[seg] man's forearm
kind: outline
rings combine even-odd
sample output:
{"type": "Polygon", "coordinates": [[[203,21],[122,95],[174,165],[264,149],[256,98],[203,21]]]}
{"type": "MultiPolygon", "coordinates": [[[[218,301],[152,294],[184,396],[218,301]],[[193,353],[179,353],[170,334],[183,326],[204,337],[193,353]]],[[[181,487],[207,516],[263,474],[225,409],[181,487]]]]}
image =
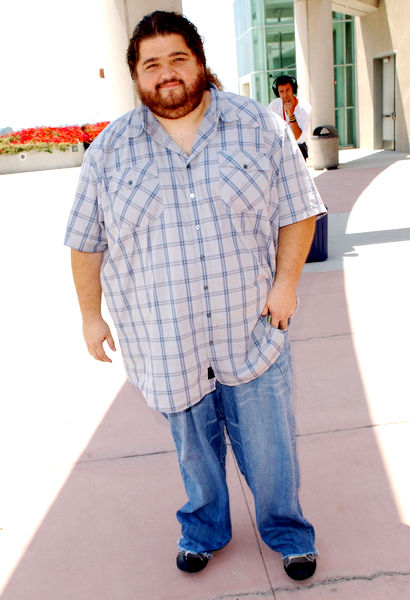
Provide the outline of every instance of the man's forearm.
{"type": "Polygon", "coordinates": [[[277,259],[275,281],[275,285],[282,285],[296,289],[301,273],[312,243],[315,227],[316,216],[314,216],[299,222],[279,228],[278,240],[277,259]]]}
{"type": "Polygon", "coordinates": [[[83,320],[86,320],[101,316],[101,302],[102,292],[100,278],[100,271],[104,252],[94,253],[87,253],[78,251],[73,249],[71,252],[71,260],[73,276],[83,320]]]}
{"type": "Polygon", "coordinates": [[[101,306],[102,292],[100,280],[100,271],[103,258],[103,253],[83,253],[72,249],[72,268],[74,280],[83,319],[83,334],[89,353],[96,359],[103,362],[112,362],[111,358],[105,353],[104,344],[106,340],[111,350],[115,351],[115,343],[110,331],[108,324],[103,320],[101,313],[101,306]]]}
{"type": "Polygon", "coordinates": [[[289,123],[292,131],[297,142],[298,140],[302,134],[302,130],[299,126],[297,122],[298,121],[294,121],[289,123]]]}
{"type": "Polygon", "coordinates": [[[263,316],[270,314],[270,322],[273,327],[284,329],[288,327],[289,319],[294,312],[297,304],[296,291],[297,285],[312,242],[315,224],[315,216],[303,221],[280,228],[278,238],[277,261],[275,279],[261,314],[263,316]]]}

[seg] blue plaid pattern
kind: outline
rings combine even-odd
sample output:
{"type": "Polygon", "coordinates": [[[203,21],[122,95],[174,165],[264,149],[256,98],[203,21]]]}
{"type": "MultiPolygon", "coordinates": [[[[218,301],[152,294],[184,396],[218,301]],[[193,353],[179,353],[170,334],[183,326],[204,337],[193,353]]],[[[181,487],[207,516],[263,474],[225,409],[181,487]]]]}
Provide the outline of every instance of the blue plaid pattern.
{"type": "Polygon", "coordinates": [[[140,106],[108,126],[93,143],[85,156],[74,204],[68,223],[65,244],[83,252],[104,252],[101,279],[106,302],[116,327],[128,377],[144,394],[150,407],[166,413],[178,412],[192,406],[215,388],[215,379],[208,379],[208,367],[212,367],[218,381],[229,386],[250,381],[266,371],[282,352],[284,333],[270,326],[260,315],[274,278],[278,228],[326,211],[311,179],[299,150],[283,121],[252,100],[211,88],[211,105],[203,118],[191,155],[187,156],[173,141],[146,107],[140,106]]]}

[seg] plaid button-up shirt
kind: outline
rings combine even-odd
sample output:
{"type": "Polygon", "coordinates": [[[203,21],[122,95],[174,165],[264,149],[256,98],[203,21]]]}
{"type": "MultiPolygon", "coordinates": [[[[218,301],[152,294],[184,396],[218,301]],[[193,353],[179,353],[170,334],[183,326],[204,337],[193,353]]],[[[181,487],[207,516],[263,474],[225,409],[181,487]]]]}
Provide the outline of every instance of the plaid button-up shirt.
{"type": "Polygon", "coordinates": [[[108,308],[116,326],[127,374],[130,380],[141,389],[151,407],[166,413],[185,410],[215,389],[215,380],[207,377],[211,366],[217,380],[227,386],[249,382],[268,369],[280,354],[284,340],[283,332],[274,328],[260,315],[275,275],[278,228],[326,211],[300,153],[283,120],[252,100],[232,94],[218,92],[214,86],[211,90],[211,103],[203,119],[190,155],[186,155],[170,137],[147,108],[141,105],[108,126],[93,143],[85,156],[75,200],[67,228],[65,243],[72,248],[86,252],[104,252],[101,281],[108,308]]]}

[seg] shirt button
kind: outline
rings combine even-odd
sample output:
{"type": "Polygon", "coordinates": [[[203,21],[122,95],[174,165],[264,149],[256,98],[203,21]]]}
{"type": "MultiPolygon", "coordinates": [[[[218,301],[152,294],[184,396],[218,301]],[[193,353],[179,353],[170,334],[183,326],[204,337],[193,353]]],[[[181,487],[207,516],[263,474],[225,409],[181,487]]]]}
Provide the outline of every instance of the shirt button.
{"type": "Polygon", "coordinates": [[[189,196],[191,199],[195,198],[195,194],[194,193],[190,193],[189,196]]]}
{"type": "Polygon", "coordinates": [[[186,165],[187,170],[188,169],[192,167],[191,166],[190,163],[186,165]]]}
{"type": "Polygon", "coordinates": [[[210,289],[209,288],[206,284],[203,289],[206,290],[210,289]]]}
{"type": "Polygon", "coordinates": [[[196,230],[199,230],[200,229],[200,225],[198,223],[195,227],[196,230]]]}
{"type": "Polygon", "coordinates": [[[209,318],[211,317],[211,313],[207,313],[206,317],[207,315],[207,318],[209,318]]]}
{"type": "Polygon", "coordinates": [[[213,340],[210,340],[209,343],[209,345],[213,345],[214,344],[213,340]]]}
{"type": "Polygon", "coordinates": [[[129,185],[132,185],[133,183],[132,179],[131,181],[130,179],[128,182],[129,185]]]}
{"type": "Polygon", "coordinates": [[[249,165],[245,164],[243,165],[244,169],[247,169],[249,167],[247,166],[249,165]]]}
{"type": "Polygon", "coordinates": [[[201,261],[205,261],[205,256],[203,255],[201,255],[200,258],[201,261]]]}

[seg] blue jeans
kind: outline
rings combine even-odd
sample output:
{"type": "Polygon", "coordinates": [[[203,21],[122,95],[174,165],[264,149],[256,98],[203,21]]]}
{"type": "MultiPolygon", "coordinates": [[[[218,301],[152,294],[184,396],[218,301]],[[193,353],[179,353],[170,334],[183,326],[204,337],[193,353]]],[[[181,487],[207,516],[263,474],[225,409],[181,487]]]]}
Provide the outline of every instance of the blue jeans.
{"type": "Polygon", "coordinates": [[[276,362],[263,374],[251,382],[236,386],[226,386],[217,382],[215,391],[207,395],[197,404],[185,411],[167,415],[177,452],[180,469],[189,501],[176,514],[182,528],[182,536],[177,544],[180,549],[196,553],[208,553],[221,548],[229,542],[232,534],[225,466],[226,449],[225,428],[230,439],[237,463],[254,496],[257,526],[263,540],[272,549],[281,553],[283,557],[317,552],[314,547],[314,528],[303,516],[298,498],[299,476],[295,437],[295,425],[292,407],[292,367],[289,343],[286,337],[284,350],[276,362]]]}

